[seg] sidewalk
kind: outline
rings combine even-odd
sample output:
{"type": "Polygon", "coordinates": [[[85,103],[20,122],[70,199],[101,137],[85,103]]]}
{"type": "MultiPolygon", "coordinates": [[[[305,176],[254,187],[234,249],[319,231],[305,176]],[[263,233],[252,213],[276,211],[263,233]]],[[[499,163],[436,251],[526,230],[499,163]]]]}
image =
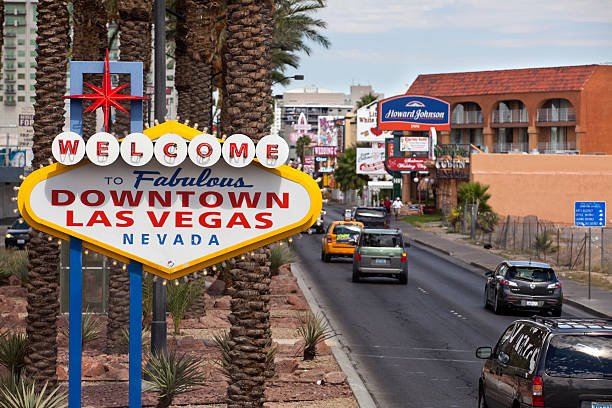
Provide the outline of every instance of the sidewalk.
{"type": "MultiPolygon", "coordinates": [[[[433,233],[425,231],[411,224],[401,221],[393,222],[406,233],[411,240],[428,250],[448,255],[449,259],[457,261],[463,266],[468,265],[484,271],[493,270],[504,258],[498,255],[494,254],[483,248],[479,248],[447,239],[433,233]]],[[[591,300],[588,299],[588,286],[560,276],[563,285],[564,301],[573,306],[584,310],[600,317],[612,317],[612,293],[608,291],[591,287],[591,300]]]]}

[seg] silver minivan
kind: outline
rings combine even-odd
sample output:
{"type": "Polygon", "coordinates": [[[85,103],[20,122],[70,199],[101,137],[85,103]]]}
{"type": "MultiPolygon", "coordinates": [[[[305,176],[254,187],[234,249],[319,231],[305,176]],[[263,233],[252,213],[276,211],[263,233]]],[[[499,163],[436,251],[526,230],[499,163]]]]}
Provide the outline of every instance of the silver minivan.
{"type": "Polygon", "coordinates": [[[353,269],[352,282],[359,282],[361,277],[390,277],[397,278],[401,284],[407,285],[408,269],[406,249],[409,245],[405,245],[402,233],[399,229],[394,230],[384,229],[364,229],[360,235],[354,254],[353,261],[353,269]]]}

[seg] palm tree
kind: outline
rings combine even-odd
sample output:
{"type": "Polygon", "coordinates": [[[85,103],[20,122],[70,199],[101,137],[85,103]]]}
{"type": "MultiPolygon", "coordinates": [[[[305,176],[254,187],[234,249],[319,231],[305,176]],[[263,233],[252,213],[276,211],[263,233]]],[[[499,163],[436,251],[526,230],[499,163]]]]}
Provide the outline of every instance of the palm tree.
{"type": "Polygon", "coordinates": [[[306,151],[306,148],[312,143],[312,139],[307,135],[303,135],[297,140],[296,145],[296,153],[299,158],[300,158],[302,166],[304,165],[304,159],[306,151]]]}
{"type": "MultiPolygon", "coordinates": [[[[99,61],[104,58],[108,35],[106,25],[108,19],[106,10],[103,3],[98,0],[73,0],[73,27],[74,31],[72,56],[74,60],[99,61]]],[[[82,137],[87,138],[96,132],[96,115],[83,115],[83,119],[82,137]]],[[[83,80],[92,83],[92,74],[87,74],[83,80]]],[[[84,109],[90,105],[92,101],[84,101],[84,109]]]]}
{"type": "Polygon", "coordinates": [[[379,98],[378,97],[370,92],[369,94],[363,95],[357,103],[355,111],[356,110],[364,106],[366,106],[375,101],[379,98]]]}
{"type": "MultiPolygon", "coordinates": [[[[271,96],[271,68],[274,7],[272,0],[227,0],[226,35],[226,50],[223,54],[225,91],[224,98],[223,127],[228,134],[241,133],[248,135],[257,141],[268,133],[272,111],[269,101],[271,96]]],[[[271,336],[269,311],[270,287],[269,249],[261,248],[239,258],[231,272],[234,284],[229,291],[232,297],[230,319],[231,325],[230,356],[228,396],[228,407],[262,407],[265,400],[264,387],[266,376],[272,374],[266,371],[266,347],[270,344],[271,336]]]]}
{"type": "MultiPolygon", "coordinates": [[[[64,125],[64,101],[62,97],[66,90],[66,69],[70,43],[69,26],[69,14],[65,0],[38,0],[37,33],[36,41],[37,47],[36,95],[34,107],[34,121],[33,168],[48,164],[48,160],[52,158],[51,145],[53,137],[61,132],[64,125]]],[[[40,384],[47,382],[53,389],[57,381],[56,371],[57,365],[57,316],[59,312],[59,302],[58,243],[51,237],[39,231],[32,231],[28,245],[29,273],[27,288],[27,305],[26,332],[28,340],[25,361],[26,375],[40,384]]]]}
{"type": "Polygon", "coordinates": [[[488,201],[492,196],[488,193],[489,185],[484,185],[478,182],[469,182],[461,185],[457,191],[458,205],[462,212],[465,204],[471,204],[478,203],[478,214],[481,214],[493,211],[488,203],[488,201]]]}
{"type": "Polygon", "coordinates": [[[335,179],[342,191],[353,190],[357,190],[364,186],[367,183],[368,177],[356,173],[356,147],[352,147],[345,150],[338,158],[335,173],[335,179]]]}
{"type": "MultiPolygon", "coordinates": [[[[143,61],[143,66],[145,77],[151,64],[151,23],[153,0],[118,0],[117,8],[120,19],[120,60],[125,61],[143,61]]],[[[109,271],[108,321],[107,328],[107,353],[127,352],[127,347],[123,339],[123,332],[129,328],[129,276],[120,263],[112,261],[109,271]]],[[[114,133],[120,136],[124,133],[129,131],[129,122],[130,116],[118,114],[115,124],[114,133]]]]}

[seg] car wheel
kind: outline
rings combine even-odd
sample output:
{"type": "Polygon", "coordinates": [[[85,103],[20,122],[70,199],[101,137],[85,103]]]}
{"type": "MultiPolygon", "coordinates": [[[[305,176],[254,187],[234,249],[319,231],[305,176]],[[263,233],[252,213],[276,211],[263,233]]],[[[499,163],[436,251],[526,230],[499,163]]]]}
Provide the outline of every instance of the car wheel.
{"type": "Polygon", "coordinates": [[[488,290],[486,286],[485,285],[484,296],[484,307],[485,309],[489,309],[488,292],[488,290]]]}
{"type": "Polygon", "coordinates": [[[325,261],[325,254],[323,248],[321,251],[321,260],[324,261],[325,261]]]}
{"type": "Polygon", "coordinates": [[[478,408],[488,408],[484,394],[484,393],[481,388],[479,392],[478,404],[478,408]]]}
{"type": "Polygon", "coordinates": [[[408,281],[408,276],[407,272],[401,272],[399,276],[399,283],[402,285],[406,285],[408,281]]]}
{"type": "Polygon", "coordinates": [[[562,313],[562,308],[560,307],[558,308],[556,308],[552,309],[551,314],[554,317],[560,317],[562,313]]]}
{"type": "Polygon", "coordinates": [[[326,263],[330,262],[331,258],[331,255],[326,253],[324,255],[324,259],[323,259],[326,263]]]}
{"type": "Polygon", "coordinates": [[[358,268],[353,268],[352,278],[352,282],[357,283],[361,282],[360,281],[360,275],[357,269],[358,268]]]}
{"type": "Polygon", "coordinates": [[[502,314],[503,312],[503,308],[502,299],[500,299],[498,290],[497,292],[496,290],[494,305],[493,304],[495,314],[502,314]]]}

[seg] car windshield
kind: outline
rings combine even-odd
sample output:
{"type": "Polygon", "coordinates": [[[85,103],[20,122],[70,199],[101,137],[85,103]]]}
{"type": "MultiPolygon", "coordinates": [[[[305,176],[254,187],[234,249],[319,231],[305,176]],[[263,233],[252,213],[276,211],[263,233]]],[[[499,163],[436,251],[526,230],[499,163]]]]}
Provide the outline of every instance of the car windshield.
{"type": "Polygon", "coordinates": [[[364,234],[361,242],[361,247],[403,247],[402,235],[396,234],[384,234],[368,233],[364,234]]]}
{"type": "Polygon", "coordinates": [[[386,216],[386,212],[384,210],[370,209],[358,209],[355,214],[356,216],[369,217],[378,217],[376,218],[384,217],[386,216]]]}
{"type": "Polygon", "coordinates": [[[543,282],[556,280],[555,274],[553,270],[549,268],[523,267],[511,267],[508,271],[506,277],[509,279],[515,279],[528,281],[533,282],[543,282]]]}
{"type": "Polygon", "coordinates": [[[335,226],[333,233],[337,235],[347,234],[352,235],[359,234],[361,231],[361,227],[357,225],[345,224],[340,224],[335,226]]]}
{"type": "Polygon", "coordinates": [[[19,219],[15,221],[10,228],[11,229],[17,229],[26,230],[30,227],[29,226],[23,219],[19,219]]]}
{"type": "Polygon", "coordinates": [[[561,335],[556,335],[551,338],[546,358],[546,373],[551,376],[564,377],[599,378],[604,377],[612,377],[612,334],[597,334],[593,335],[571,334],[565,334],[561,335]]]}

